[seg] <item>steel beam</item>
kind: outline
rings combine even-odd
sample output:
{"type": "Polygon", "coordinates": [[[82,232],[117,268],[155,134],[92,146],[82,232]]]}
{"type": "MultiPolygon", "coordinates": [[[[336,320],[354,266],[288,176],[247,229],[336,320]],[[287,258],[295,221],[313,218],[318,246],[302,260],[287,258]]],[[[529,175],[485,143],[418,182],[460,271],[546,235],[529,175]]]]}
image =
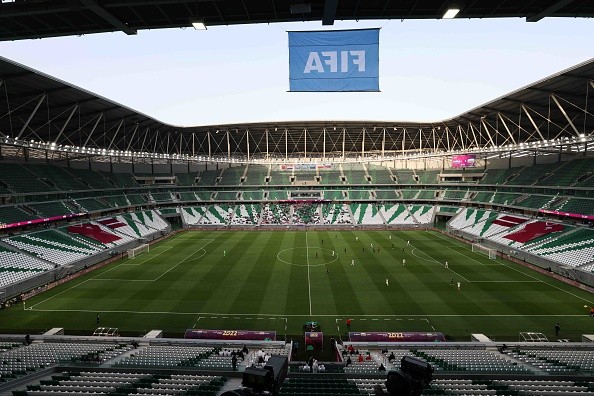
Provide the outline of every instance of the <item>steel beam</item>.
{"type": "Polygon", "coordinates": [[[159,140],[159,130],[157,130],[155,134],[155,140],[154,144],[153,153],[156,153],[157,151],[157,144],[159,140]]]}
{"type": "Polygon", "coordinates": [[[30,122],[36,113],[38,109],[47,96],[48,95],[44,93],[40,98],[35,107],[29,116],[27,120],[21,129],[19,133],[16,138],[18,139],[20,138],[22,134],[28,126],[30,122]]]}
{"type": "Polygon", "coordinates": [[[562,107],[555,94],[551,94],[551,97],[565,118],[574,131],[577,137],[581,134],[580,133],[570,118],[567,114],[563,107],[562,107]]]}
{"type": "Polygon", "coordinates": [[[134,140],[134,138],[139,127],[139,124],[136,124],[134,131],[127,146],[126,151],[129,151],[132,144],[134,140]]]}
{"type": "Polygon", "coordinates": [[[124,122],[123,118],[118,125],[118,126],[111,140],[109,146],[108,144],[107,150],[111,149],[112,146],[120,129],[124,122]]]}
{"type": "Polygon", "coordinates": [[[178,154],[181,155],[182,153],[183,134],[182,133],[178,134],[180,135],[179,147],[178,154]]]}
{"type": "Polygon", "coordinates": [[[208,142],[208,161],[211,162],[212,160],[211,140],[211,135],[210,131],[207,132],[208,142]]]}
{"type": "Polygon", "coordinates": [[[72,117],[78,108],[78,104],[76,104],[73,108],[64,124],[60,130],[55,140],[54,139],[54,143],[57,143],[59,139],[63,133],[65,129],[69,123],[72,117]]]}
{"type": "Polygon", "coordinates": [[[491,142],[492,147],[496,147],[496,145],[492,137],[489,129],[486,122],[485,123],[485,118],[481,117],[480,121],[483,126],[484,127],[490,142],[491,142]]]}
{"type": "Polygon", "coordinates": [[[338,4],[338,0],[326,0],[324,3],[324,7],[322,21],[322,25],[333,25],[336,15],[338,4]]]}
{"type": "Polygon", "coordinates": [[[455,128],[457,128],[460,136],[462,148],[464,150],[466,150],[466,146],[465,141],[460,124],[455,128]]]}
{"type": "Polygon", "coordinates": [[[342,143],[342,158],[344,161],[345,155],[345,146],[346,132],[346,128],[343,127],[342,132],[343,130],[342,143]]]}
{"type": "MultiPolygon", "coordinates": [[[[103,113],[100,113],[95,123],[83,145],[83,147],[87,146],[88,143],[90,139],[98,125],[100,121],[103,117],[103,113]]],[[[113,143],[113,138],[112,141],[113,143]]],[[[114,137],[115,139],[115,136],[114,137]]],[[[109,147],[108,148],[109,150],[109,147]]]]}
{"type": "Polygon", "coordinates": [[[364,126],[362,129],[362,138],[361,155],[363,161],[365,158],[365,139],[366,129],[364,126]]]}
{"type": "Polygon", "coordinates": [[[322,160],[325,161],[326,153],[326,129],[324,126],[323,131],[323,155],[322,160]]]}
{"type": "Polygon", "coordinates": [[[537,22],[546,17],[551,15],[560,9],[572,3],[575,0],[559,0],[548,7],[544,9],[538,13],[528,17],[526,19],[527,22],[537,22]]]}
{"type": "Polygon", "coordinates": [[[475,142],[475,146],[478,148],[480,148],[480,145],[478,140],[476,136],[475,129],[472,123],[470,121],[469,124],[468,124],[472,134],[474,142],[475,142]]]}
{"type": "Polygon", "coordinates": [[[307,128],[304,128],[304,159],[307,160],[307,128]]]}
{"type": "Polygon", "coordinates": [[[499,111],[497,114],[508,134],[510,138],[514,144],[518,144],[517,143],[506,123],[504,118],[503,117],[499,111]]]}
{"type": "Polygon", "coordinates": [[[540,137],[543,141],[545,140],[540,130],[533,119],[527,108],[526,108],[522,103],[521,108],[528,118],[534,128],[540,137]]]}
{"type": "Polygon", "coordinates": [[[230,133],[228,128],[226,132],[227,148],[228,160],[230,160],[231,156],[230,139],[230,133]]]}
{"type": "Polygon", "coordinates": [[[382,153],[382,162],[384,161],[385,157],[385,141],[386,133],[386,129],[384,126],[383,130],[382,143],[382,149],[381,147],[382,153]]]}
{"type": "MultiPolygon", "coordinates": [[[[145,134],[140,148],[140,152],[146,151],[144,150],[146,139],[148,136],[149,132],[149,128],[147,127],[145,131],[145,134]]],[[[169,150],[170,132],[168,132],[167,135],[167,143],[166,154],[169,154],[169,150]]]]}
{"type": "Polygon", "coordinates": [[[266,150],[266,160],[270,159],[269,158],[269,131],[267,128],[265,131],[266,150]]]}
{"type": "Polygon", "coordinates": [[[128,35],[137,35],[137,30],[130,27],[101,6],[94,0],[80,0],[83,5],[107,22],[115,28],[122,31],[128,35]]]}

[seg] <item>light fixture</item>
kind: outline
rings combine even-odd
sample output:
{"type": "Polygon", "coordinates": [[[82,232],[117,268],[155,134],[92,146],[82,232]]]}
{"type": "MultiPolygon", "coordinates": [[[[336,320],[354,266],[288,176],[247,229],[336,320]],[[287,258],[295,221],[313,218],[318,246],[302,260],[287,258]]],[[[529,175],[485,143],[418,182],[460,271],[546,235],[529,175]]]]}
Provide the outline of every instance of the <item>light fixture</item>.
{"type": "Polygon", "coordinates": [[[459,13],[460,9],[458,8],[449,8],[444,14],[442,18],[443,19],[453,19],[459,13]]]}
{"type": "Polygon", "coordinates": [[[207,28],[203,20],[195,19],[191,19],[190,22],[192,26],[195,30],[207,30],[207,28]]]}

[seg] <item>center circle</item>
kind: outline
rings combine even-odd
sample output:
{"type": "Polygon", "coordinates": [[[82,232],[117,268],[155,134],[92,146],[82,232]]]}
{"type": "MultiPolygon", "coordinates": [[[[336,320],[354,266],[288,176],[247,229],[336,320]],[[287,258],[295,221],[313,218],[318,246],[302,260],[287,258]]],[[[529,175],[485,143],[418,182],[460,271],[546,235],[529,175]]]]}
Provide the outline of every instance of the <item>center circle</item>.
{"type": "Polygon", "coordinates": [[[311,267],[328,265],[338,260],[338,254],[336,251],[333,258],[332,255],[333,250],[319,247],[295,247],[282,250],[277,254],[277,259],[286,264],[296,266],[311,266],[311,267]],[[303,263],[293,263],[292,260],[291,255],[294,251],[299,251],[300,255],[304,250],[305,252],[301,254],[305,257],[299,260],[303,263]],[[316,253],[320,253],[318,258],[314,258],[316,253]],[[314,260],[314,264],[310,262],[314,260]]]}

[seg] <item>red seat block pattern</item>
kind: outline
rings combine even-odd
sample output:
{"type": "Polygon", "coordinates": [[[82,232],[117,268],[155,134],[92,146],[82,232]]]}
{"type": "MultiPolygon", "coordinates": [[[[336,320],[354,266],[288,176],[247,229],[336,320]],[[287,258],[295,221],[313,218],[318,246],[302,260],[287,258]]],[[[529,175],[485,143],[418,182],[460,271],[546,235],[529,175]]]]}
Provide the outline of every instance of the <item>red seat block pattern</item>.
{"type": "Polygon", "coordinates": [[[528,224],[520,230],[510,234],[504,236],[504,238],[517,242],[521,243],[525,243],[542,236],[550,233],[563,231],[565,228],[565,226],[561,224],[538,221],[533,223],[528,224]]]}
{"type": "Polygon", "coordinates": [[[103,230],[99,226],[95,224],[86,223],[81,225],[69,226],[68,228],[68,232],[83,235],[87,237],[91,238],[105,244],[114,242],[122,239],[118,236],[103,230]]]}

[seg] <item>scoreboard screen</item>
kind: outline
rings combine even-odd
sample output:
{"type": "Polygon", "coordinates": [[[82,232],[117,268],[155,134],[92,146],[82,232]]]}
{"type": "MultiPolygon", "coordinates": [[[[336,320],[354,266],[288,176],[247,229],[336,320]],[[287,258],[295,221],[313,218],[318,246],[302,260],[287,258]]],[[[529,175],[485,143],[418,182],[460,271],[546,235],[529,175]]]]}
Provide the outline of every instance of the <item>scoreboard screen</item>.
{"type": "Polygon", "coordinates": [[[439,332],[383,332],[349,332],[349,340],[353,342],[445,342],[445,338],[443,334],[439,332]]]}
{"type": "Polygon", "coordinates": [[[476,165],[476,158],[474,154],[465,154],[463,155],[453,155],[452,158],[452,168],[460,168],[475,167],[476,165]]]}
{"type": "Polygon", "coordinates": [[[213,330],[191,329],[187,329],[183,338],[190,339],[207,339],[230,340],[251,340],[272,341],[276,340],[276,331],[260,331],[238,330],[213,330]]]}

